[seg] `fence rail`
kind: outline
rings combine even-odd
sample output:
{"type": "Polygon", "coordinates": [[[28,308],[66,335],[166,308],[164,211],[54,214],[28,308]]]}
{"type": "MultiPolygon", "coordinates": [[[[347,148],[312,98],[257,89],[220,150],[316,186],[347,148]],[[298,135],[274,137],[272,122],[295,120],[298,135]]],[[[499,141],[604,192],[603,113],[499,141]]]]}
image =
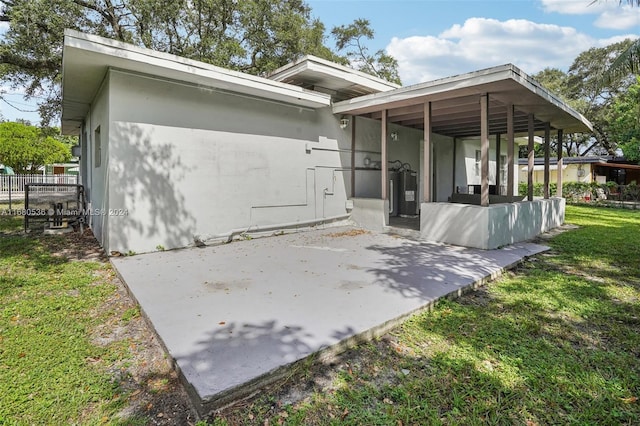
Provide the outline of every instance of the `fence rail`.
{"type": "Polygon", "coordinates": [[[30,183],[41,183],[64,184],[78,184],[78,175],[57,174],[55,175],[0,175],[0,193],[6,194],[10,191],[23,193],[25,189],[25,184],[30,183]]]}

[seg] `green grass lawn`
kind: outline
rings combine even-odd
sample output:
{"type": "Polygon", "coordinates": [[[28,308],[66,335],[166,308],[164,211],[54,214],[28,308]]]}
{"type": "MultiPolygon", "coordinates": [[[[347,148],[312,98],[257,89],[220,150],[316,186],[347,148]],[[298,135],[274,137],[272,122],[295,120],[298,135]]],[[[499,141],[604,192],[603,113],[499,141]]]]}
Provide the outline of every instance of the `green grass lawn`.
{"type": "MultiPolygon", "coordinates": [[[[415,316],[393,332],[389,338],[363,345],[350,353],[338,363],[331,385],[294,404],[284,404],[272,396],[266,396],[240,409],[228,410],[209,420],[216,424],[262,424],[266,418],[274,424],[420,425],[425,424],[510,424],[535,425],[560,424],[640,425],[640,332],[640,212],[568,206],[566,221],[581,227],[561,234],[550,241],[551,251],[530,261],[498,281],[454,301],[442,301],[434,311],[415,316]]],[[[319,371],[302,371],[290,381],[304,381],[319,371]]]]}
{"type": "MultiPolygon", "coordinates": [[[[566,424],[640,424],[640,302],[640,212],[587,207],[568,206],[567,221],[580,227],[559,235],[549,242],[553,250],[524,264],[500,280],[454,301],[443,301],[432,311],[417,315],[383,338],[346,352],[333,366],[302,366],[287,383],[324,382],[300,401],[289,403],[281,397],[287,384],[265,392],[258,399],[224,411],[208,419],[213,424],[322,424],[384,425],[441,424],[520,424],[527,425],[566,424]]],[[[62,238],[9,234],[23,225],[18,219],[0,216],[0,292],[0,424],[151,424],[151,418],[136,417],[126,421],[118,417],[133,392],[121,387],[121,367],[131,362],[130,341],[125,339],[98,345],[95,331],[106,324],[115,329],[129,320],[127,314],[114,312],[108,302],[117,295],[109,265],[102,261],[75,261],[51,254],[67,241],[62,238]]]]}
{"type": "MultiPolygon", "coordinates": [[[[109,339],[108,343],[98,344],[96,329],[110,323],[108,332],[126,322],[126,318],[120,318],[119,305],[109,302],[118,297],[112,281],[114,274],[108,263],[101,261],[72,261],[67,256],[53,255],[75,243],[66,237],[24,235],[21,231],[23,224],[21,217],[3,215],[0,221],[0,425],[116,424],[123,421],[117,414],[125,406],[127,394],[121,387],[122,366],[131,360],[128,339],[109,339]]],[[[140,419],[132,418],[123,422],[127,424],[140,419]]]]}
{"type": "MultiPolygon", "coordinates": [[[[105,281],[103,275],[110,272],[106,264],[98,262],[71,262],[63,257],[52,256],[51,248],[65,242],[55,237],[27,237],[20,235],[0,236],[0,357],[0,424],[50,424],[99,423],[102,418],[111,416],[121,404],[116,383],[107,371],[100,368],[101,361],[127,357],[124,348],[113,346],[99,346],[91,343],[90,335],[93,328],[107,320],[111,312],[99,312],[100,307],[114,292],[114,287],[105,281]]],[[[19,230],[23,223],[16,218],[3,218],[0,228],[5,231],[19,230]]]]}

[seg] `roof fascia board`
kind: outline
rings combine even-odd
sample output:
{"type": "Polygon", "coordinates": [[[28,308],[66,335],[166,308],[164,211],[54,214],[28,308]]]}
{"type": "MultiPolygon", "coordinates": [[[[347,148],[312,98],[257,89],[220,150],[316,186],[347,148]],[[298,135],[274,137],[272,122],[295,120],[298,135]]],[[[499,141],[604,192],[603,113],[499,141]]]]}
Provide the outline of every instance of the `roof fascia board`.
{"type": "Polygon", "coordinates": [[[545,88],[527,74],[514,65],[510,64],[512,72],[511,78],[519,83],[546,101],[574,117],[591,130],[593,130],[593,127],[589,120],[580,113],[574,109],[561,99],[545,88]]]}
{"type": "Polygon", "coordinates": [[[438,95],[458,89],[469,88],[482,84],[500,81],[508,78],[510,72],[507,66],[501,66],[471,73],[463,74],[400,88],[389,92],[385,92],[362,96],[356,98],[335,103],[333,107],[333,112],[337,114],[349,112],[358,113],[374,112],[380,109],[379,106],[387,103],[405,101],[423,98],[437,98],[438,95]]]}
{"type": "MultiPolygon", "coordinates": [[[[589,156],[585,157],[579,156],[575,157],[571,156],[564,156],[563,160],[565,164],[612,164],[607,162],[606,158],[598,157],[593,157],[589,156]]],[[[533,159],[535,165],[544,165],[544,158],[537,157],[533,159]]],[[[525,164],[529,161],[525,158],[519,158],[518,160],[519,164],[525,164]]],[[[557,158],[550,158],[550,163],[557,162],[557,158]]]]}
{"type": "Polygon", "coordinates": [[[586,118],[563,101],[555,96],[518,68],[511,64],[507,64],[466,74],[458,75],[405,87],[389,92],[377,93],[335,103],[332,110],[336,114],[352,113],[357,114],[378,111],[382,105],[391,103],[423,98],[435,101],[440,99],[441,95],[450,91],[479,86],[483,84],[493,83],[503,80],[511,79],[552,105],[570,115],[592,131],[592,125],[586,118]]]}
{"type": "Polygon", "coordinates": [[[268,78],[277,81],[281,81],[285,79],[290,78],[303,71],[308,70],[323,73],[333,77],[342,79],[358,85],[381,91],[387,91],[397,89],[402,86],[348,67],[311,55],[307,55],[296,61],[279,68],[269,74],[268,78]]]}
{"type": "Polygon", "coordinates": [[[182,74],[186,81],[191,81],[194,77],[198,77],[208,82],[210,86],[223,88],[231,91],[235,90],[251,94],[256,91],[262,92],[261,97],[269,99],[280,100],[294,104],[302,103],[306,106],[317,107],[329,106],[331,102],[329,95],[306,90],[299,87],[235,71],[229,70],[200,62],[165,53],[143,48],[98,36],[90,35],[71,30],[65,30],[65,48],[73,48],[144,64],[182,74]]]}

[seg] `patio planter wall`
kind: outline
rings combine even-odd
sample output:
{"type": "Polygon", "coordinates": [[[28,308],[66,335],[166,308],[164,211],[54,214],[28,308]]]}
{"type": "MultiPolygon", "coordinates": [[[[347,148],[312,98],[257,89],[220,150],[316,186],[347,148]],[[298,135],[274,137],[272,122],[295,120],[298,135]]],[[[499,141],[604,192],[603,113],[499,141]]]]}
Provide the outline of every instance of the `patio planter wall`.
{"type": "Polygon", "coordinates": [[[465,204],[443,203],[422,203],[421,208],[421,237],[427,240],[483,249],[494,249],[502,246],[532,239],[537,235],[559,226],[564,222],[565,198],[552,198],[547,200],[539,199],[529,202],[497,204],[484,207],[465,204]]]}

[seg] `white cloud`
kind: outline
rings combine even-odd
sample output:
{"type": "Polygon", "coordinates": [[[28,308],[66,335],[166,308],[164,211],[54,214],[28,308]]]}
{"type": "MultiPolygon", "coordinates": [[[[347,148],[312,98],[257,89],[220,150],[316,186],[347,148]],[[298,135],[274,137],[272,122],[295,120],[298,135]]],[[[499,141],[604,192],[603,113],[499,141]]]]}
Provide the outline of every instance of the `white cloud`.
{"type": "Polygon", "coordinates": [[[415,36],[404,38],[393,37],[386,50],[398,60],[400,75],[405,85],[426,81],[508,63],[513,63],[528,73],[533,74],[547,67],[567,68],[578,54],[594,46],[601,47],[623,38],[598,40],[571,27],[536,23],[526,20],[514,19],[505,21],[483,18],[470,18],[461,25],[454,25],[437,36],[415,36]]]}
{"type": "Polygon", "coordinates": [[[541,0],[542,5],[544,12],[554,12],[562,14],[570,14],[577,15],[602,13],[602,11],[610,9],[613,7],[618,7],[618,1],[608,1],[604,0],[592,2],[588,0],[541,0]]]}
{"type": "Polygon", "coordinates": [[[640,27],[640,7],[635,7],[625,6],[609,10],[604,11],[596,20],[594,23],[596,27],[611,29],[617,29],[621,30],[640,27]]]}
{"type": "Polygon", "coordinates": [[[635,40],[635,39],[639,38],[639,35],[635,34],[626,34],[628,35],[623,35],[615,36],[603,39],[598,39],[596,44],[592,47],[603,47],[629,39],[635,40]]]}
{"type": "Polygon", "coordinates": [[[640,27],[640,7],[632,7],[627,4],[621,4],[616,0],[604,0],[596,1],[592,3],[585,0],[541,0],[543,10],[546,12],[573,15],[581,15],[594,14],[598,16],[594,22],[595,26],[602,28],[623,30],[635,27],[640,27]]]}

